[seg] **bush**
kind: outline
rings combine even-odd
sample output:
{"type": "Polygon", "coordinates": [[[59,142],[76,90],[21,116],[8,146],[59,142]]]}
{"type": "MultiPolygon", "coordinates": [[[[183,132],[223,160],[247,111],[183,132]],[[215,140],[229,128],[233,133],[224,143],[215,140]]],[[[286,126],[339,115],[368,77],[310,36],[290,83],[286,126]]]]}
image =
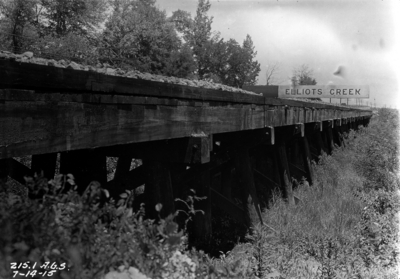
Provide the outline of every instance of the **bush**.
{"type": "MultiPolygon", "coordinates": [[[[128,206],[131,193],[127,191],[121,195],[121,199],[116,203],[112,200],[102,204],[99,198],[102,192],[109,194],[96,182],[92,182],[81,196],[74,189],[64,192],[68,185],[74,186],[73,175],[58,175],[54,180],[48,181],[42,177],[26,178],[27,185],[31,190],[31,199],[24,200],[18,197],[1,193],[0,206],[0,277],[11,278],[16,269],[11,269],[10,263],[37,263],[37,272],[46,270],[38,267],[47,262],[65,265],[65,269],[54,274],[55,278],[144,278],[239,278],[243,272],[236,267],[230,268],[226,265],[217,269],[213,260],[201,251],[188,250],[186,233],[179,231],[175,220],[176,214],[157,221],[144,219],[144,206],[137,212],[133,212],[128,206]]],[[[188,213],[188,222],[195,211],[193,204],[197,197],[187,198],[188,213]]],[[[25,273],[28,269],[20,268],[18,272],[25,273]]],[[[162,206],[158,203],[155,210],[160,211],[162,206]]]]}

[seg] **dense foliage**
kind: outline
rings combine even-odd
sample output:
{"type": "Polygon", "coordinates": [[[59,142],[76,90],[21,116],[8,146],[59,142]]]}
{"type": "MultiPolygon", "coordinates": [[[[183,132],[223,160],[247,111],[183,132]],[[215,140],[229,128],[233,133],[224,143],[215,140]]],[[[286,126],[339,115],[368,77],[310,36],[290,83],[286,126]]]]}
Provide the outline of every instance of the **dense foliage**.
{"type": "Polygon", "coordinates": [[[133,69],[154,74],[214,81],[241,88],[245,84],[255,84],[261,66],[255,59],[256,53],[251,38],[248,34],[242,45],[231,39],[226,42],[212,31],[212,18],[207,15],[211,5],[208,0],[199,0],[196,14],[194,18],[188,12],[180,10],[174,12],[171,17],[157,7],[156,0],[0,0],[0,48],[17,53],[31,51],[38,57],[69,60],[96,65],[110,65],[121,68],[133,69]]]}

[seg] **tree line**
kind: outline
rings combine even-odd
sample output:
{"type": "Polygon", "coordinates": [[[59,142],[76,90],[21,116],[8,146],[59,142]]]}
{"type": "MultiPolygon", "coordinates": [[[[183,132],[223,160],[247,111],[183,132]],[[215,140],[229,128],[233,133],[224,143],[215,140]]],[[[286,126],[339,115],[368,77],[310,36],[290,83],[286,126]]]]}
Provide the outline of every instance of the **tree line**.
{"type": "Polygon", "coordinates": [[[131,69],[156,74],[186,78],[208,80],[240,88],[244,85],[255,85],[260,71],[260,63],[254,59],[257,53],[250,35],[247,35],[241,44],[234,39],[224,40],[219,33],[212,30],[213,17],[208,15],[211,5],[209,0],[198,0],[196,15],[182,10],[174,11],[170,17],[156,6],[156,0],[0,0],[0,49],[20,53],[31,50],[36,56],[58,60],[62,59],[99,66],[108,65],[123,69],[131,69]]]}

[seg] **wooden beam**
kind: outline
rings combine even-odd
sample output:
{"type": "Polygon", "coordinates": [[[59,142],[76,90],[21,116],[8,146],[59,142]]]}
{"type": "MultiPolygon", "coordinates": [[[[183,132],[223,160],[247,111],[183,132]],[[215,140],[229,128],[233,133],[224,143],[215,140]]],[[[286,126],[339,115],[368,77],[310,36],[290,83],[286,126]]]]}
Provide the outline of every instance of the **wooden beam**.
{"type": "Polygon", "coordinates": [[[239,206],[234,203],[228,198],[223,195],[217,191],[211,188],[211,200],[213,204],[217,206],[222,210],[224,211],[234,219],[238,221],[240,223],[245,223],[244,215],[245,215],[243,208],[239,206]]]}
{"type": "Polygon", "coordinates": [[[8,167],[8,176],[20,183],[20,184],[25,185],[25,181],[24,176],[32,176],[33,174],[30,168],[27,167],[13,158],[9,158],[7,161],[8,167]]]}
{"type": "Polygon", "coordinates": [[[275,135],[275,131],[274,127],[266,127],[264,128],[245,131],[215,134],[213,138],[215,142],[218,142],[218,146],[219,150],[235,150],[239,148],[251,148],[261,144],[272,145],[274,144],[276,139],[275,135]]]}
{"type": "Polygon", "coordinates": [[[177,182],[181,184],[187,184],[187,183],[192,181],[195,179],[198,172],[203,172],[214,171],[219,168],[221,167],[230,160],[231,160],[231,157],[228,152],[223,151],[212,155],[210,163],[208,163],[200,165],[194,165],[188,169],[183,172],[179,177],[177,182]]]}
{"type": "Polygon", "coordinates": [[[194,222],[195,232],[194,231],[195,240],[203,244],[209,243],[210,238],[212,234],[211,205],[211,190],[210,171],[206,171],[202,172],[198,172],[195,179],[194,184],[196,192],[196,196],[201,197],[207,198],[199,201],[194,205],[197,210],[202,210],[203,213],[197,212],[194,218],[194,222]]]}
{"type": "Polygon", "coordinates": [[[145,168],[146,172],[146,176],[145,191],[144,191],[146,202],[146,214],[149,218],[154,219],[158,219],[158,213],[156,210],[156,205],[161,203],[162,207],[159,213],[161,218],[164,218],[171,214],[175,212],[174,201],[174,196],[168,164],[162,162],[156,161],[144,161],[143,164],[145,168]]]}
{"type": "Polygon", "coordinates": [[[290,161],[295,165],[297,165],[299,161],[300,154],[299,149],[298,139],[297,138],[293,138],[293,140],[289,142],[288,141],[287,147],[289,147],[290,155],[290,161]]]}
{"type": "Polygon", "coordinates": [[[212,143],[210,143],[210,139],[205,135],[202,134],[198,135],[193,135],[193,136],[189,138],[189,142],[187,146],[184,162],[184,163],[191,164],[196,163],[200,163],[202,164],[210,162],[210,151],[212,143]]]}
{"type": "MultiPolygon", "coordinates": [[[[184,94],[180,97],[189,99],[171,101],[172,95],[158,93],[157,97],[129,96],[133,98],[141,98],[142,102],[126,103],[102,103],[86,92],[72,92],[68,94],[64,92],[58,100],[52,97],[57,96],[53,89],[47,93],[39,93],[29,90],[15,92],[7,89],[0,89],[0,110],[2,114],[0,121],[0,128],[3,132],[0,136],[0,158],[7,158],[28,155],[63,152],[67,151],[152,141],[183,138],[189,138],[193,135],[206,135],[207,139],[201,139],[201,144],[212,143],[211,135],[231,132],[259,130],[269,132],[265,127],[276,127],[289,124],[295,124],[304,119],[301,113],[294,113],[299,110],[284,107],[286,101],[277,101],[280,105],[271,106],[263,103],[236,103],[242,97],[234,97],[235,103],[224,102],[204,101],[200,102],[194,101],[184,94]],[[15,140],[14,134],[18,134],[18,141],[15,140]]],[[[147,89],[150,95],[152,90],[159,92],[159,87],[151,86],[147,89]]],[[[314,113],[321,118],[324,110],[319,110],[314,113]]],[[[264,134],[264,141],[272,140],[264,134]]],[[[201,157],[205,163],[207,158],[201,157]]],[[[118,96],[123,99],[128,96],[118,96]]],[[[113,95],[108,94],[112,100],[113,95]]]]}
{"type": "Polygon", "coordinates": [[[253,169],[254,175],[255,173],[255,178],[260,180],[265,184],[273,185],[271,186],[274,188],[280,189],[280,185],[278,184],[270,178],[262,173],[256,169],[253,169]]]}
{"type": "Polygon", "coordinates": [[[49,153],[45,154],[35,155],[32,156],[31,167],[32,172],[39,174],[43,172],[44,177],[49,178],[47,179],[52,179],[54,178],[57,159],[57,153],[49,153]]]}
{"type": "MultiPolygon", "coordinates": [[[[132,143],[148,142],[152,141],[196,137],[195,135],[204,135],[205,137],[196,139],[201,146],[205,146],[210,134],[259,129],[264,128],[264,107],[252,109],[251,105],[235,106],[222,106],[217,108],[210,106],[200,108],[193,106],[176,107],[172,106],[123,105],[109,105],[73,103],[29,102],[0,102],[0,109],[3,113],[0,119],[0,128],[3,132],[0,136],[0,158],[16,157],[24,155],[51,153],[109,146],[132,143]],[[20,135],[17,142],[12,133],[20,135]]],[[[206,159],[203,154],[201,158],[206,159]]]]}
{"type": "Polygon", "coordinates": [[[334,142],[336,145],[341,146],[343,145],[342,141],[341,128],[340,126],[335,126],[332,130],[334,142]]]}
{"type": "Polygon", "coordinates": [[[43,90],[61,92],[81,92],[88,91],[92,93],[96,92],[100,94],[111,94],[162,97],[185,99],[240,103],[265,104],[276,106],[286,105],[290,106],[338,109],[342,111],[350,111],[352,108],[340,107],[322,103],[311,103],[299,100],[291,100],[275,98],[269,98],[259,94],[252,93],[244,94],[232,88],[225,88],[219,85],[213,85],[218,88],[207,89],[202,88],[194,81],[175,79],[174,83],[169,83],[168,78],[144,74],[149,79],[145,79],[144,75],[135,77],[108,75],[92,71],[77,70],[30,63],[22,63],[13,59],[2,59],[0,62],[0,76],[5,77],[0,80],[0,88],[38,89],[43,90]],[[160,82],[160,78],[165,79],[160,82]]]}
{"type": "Polygon", "coordinates": [[[295,131],[294,133],[295,135],[298,134],[302,137],[304,137],[305,131],[304,123],[299,123],[295,124],[295,131]]]}
{"type": "Polygon", "coordinates": [[[250,216],[251,208],[253,205],[258,216],[261,223],[263,223],[261,212],[260,203],[259,203],[254,181],[254,176],[251,165],[248,150],[249,149],[243,148],[242,149],[238,149],[235,155],[235,167],[238,174],[239,185],[243,192],[243,201],[245,213],[245,218],[247,225],[250,225],[250,216]]]}
{"type": "Polygon", "coordinates": [[[230,165],[232,164],[225,164],[221,171],[221,182],[222,194],[229,199],[231,199],[232,193],[232,184],[234,183],[233,174],[233,167],[230,165]]]}
{"type": "Polygon", "coordinates": [[[317,131],[316,131],[314,135],[316,144],[317,146],[319,156],[320,155],[322,154],[322,151],[328,154],[328,151],[324,142],[322,138],[322,134],[319,130],[317,131]]]}
{"type": "Polygon", "coordinates": [[[332,120],[328,120],[326,124],[326,138],[328,143],[329,151],[330,155],[332,153],[335,147],[334,144],[334,142],[332,130],[333,121],[332,120]]]}
{"type": "Polygon", "coordinates": [[[106,187],[109,191],[111,196],[112,196],[118,200],[121,193],[125,190],[133,190],[138,187],[144,184],[146,179],[146,174],[143,165],[139,166],[134,169],[130,171],[130,167],[133,159],[130,155],[125,155],[118,158],[117,164],[113,179],[107,182],[106,187]]]}
{"type": "Polygon", "coordinates": [[[129,173],[133,158],[129,155],[123,155],[118,158],[117,163],[116,169],[114,175],[114,180],[122,179],[125,175],[129,173]]]}
{"type": "Polygon", "coordinates": [[[275,177],[277,184],[281,186],[279,187],[282,188],[283,187],[283,183],[281,179],[281,174],[279,161],[278,157],[279,155],[277,151],[276,146],[272,151],[272,156],[274,169],[275,177]]]}
{"type": "Polygon", "coordinates": [[[73,174],[75,178],[75,182],[78,187],[78,192],[82,193],[88,186],[91,181],[98,181],[104,188],[107,182],[107,178],[106,157],[102,153],[95,150],[78,150],[76,151],[62,152],[60,155],[60,174],[73,174]]]}
{"type": "Polygon", "coordinates": [[[286,152],[286,146],[285,142],[280,142],[277,147],[277,156],[280,172],[281,181],[283,190],[284,190],[284,195],[287,200],[289,204],[294,204],[293,190],[292,188],[291,177],[288,160],[286,152]]]}
{"type": "Polygon", "coordinates": [[[274,145],[275,143],[275,131],[274,127],[266,127],[265,132],[266,137],[267,135],[267,139],[265,140],[265,144],[270,145],[274,145]]]}
{"type": "Polygon", "coordinates": [[[302,139],[302,143],[303,163],[305,167],[306,175],[307,180],[311,186],[314,182],[314,171],[312,165],[312,159],[310,151],[307,137],[305,137],[302,139]]]}
{"type": "Polygon", "coordinates": [[[292,176],[299,180],[303,177],[306,178],[307,178],[307,173],[303,170],[294,164],[290,163],[289,162],[290,173],[292,176]]]}

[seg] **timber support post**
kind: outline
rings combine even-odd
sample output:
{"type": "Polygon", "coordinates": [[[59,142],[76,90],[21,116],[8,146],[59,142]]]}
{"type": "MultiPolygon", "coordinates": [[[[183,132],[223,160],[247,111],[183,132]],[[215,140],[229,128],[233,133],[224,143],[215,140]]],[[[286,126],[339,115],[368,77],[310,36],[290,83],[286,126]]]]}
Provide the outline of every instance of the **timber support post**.
{"type": "Polygon", "coordinates": [[[84,149],[86,150],[81,150],[62,152],[60,156],[60,174],[72,174],[75,178],[75,182],[78,187],[78,192],[82,194],[88,186],[91,181],[96,181],[100,183],[104,188],[107,182],[107,178],[106,157],[102,153],[95,150],[84,149]]]}
{"type": "Polygon", "coordinates": [[[123,182],[124,178],[128,176],[132,160],[132,157],[128,155],[120,155],[122,156],[118,157],[116,168],[114,175],[114,179],[108,183],[107,184],[107,188],[112,196],[116,197],[117,199],[120,198],[115,196],[120,193],[121,193],[125,186],[123,182]]]}
{"type": "Polygon", "coordinates": [[[328,151],[325,144],[323,140],[322,133],[322,128],[321,130],[317,128],[314,134],[315,136],[317,148],[317,151],[319,155],[323,153],[321,152],[324,152],[328,154],[328,151]]]}
{"type": "Polygon", "coordinates": [[[32,155],[31,168],[32,172],[34,173],[41,174],[42,171],[45,178],[50,179],[54,178],[56,166],[57,157],[57,153],[48,153],[46,154],[32,155]]]}
{"type": "Polygon", "coordinates": [[[200,210],[203,212],[196,212],[194,219],[194,241],[201,245],[208,245],[212,234],[211,201],[211,183],[210,170],[206,169],[205,171],[198,171],[195,178],[194,182],[195,186],[196,196],[205,199],[198,201],[194,204],[195,210],[200,210]]]}
{"type": "Polygon", "coordinates": [[[326,136],[328,144],[329,150],[329,154],[333,154],[332,153],[335,147],[334,146],[334,142],[332,129],[334,124],[333,121],[334,120],[330,120],[326,122],[326,127],[325,132],[326,130],[326,136]]]}
{"type": "Polygon", "coordinates": [[[286,144],[284,141],[280,141],[277,145],[277,158],[280,171],[280,178],[284,192],[284,195],[290,205],[294,204],[294,198],[290,172],[289,166],[286,149],[286,144]]]}
{"type": "Polygon", "coordinates": [[[238,174],[239,185],[243,192],[243,206],[245,214],[245,221],[247,226],[251,226],[251,220],[250,215],[252,206],[254,206],[256,212],[261,223],[263,223],[261,212],[260,203],[259,203],[255,185],[253,171],[251,165],[248,149],[246,148],[240,148],[236,150],[235,159],[235,167],[238,174]]]}
{"type": "Polygon", "coordinates": [[[303,162],[307,176],[307,180],[311,186],[314,182],[314,172],[312,164],[312,159],[310,151],[307,137],[303,137],[302,140],[302,148],[303,158],[303,162]]]}
{"type": "Polygon", "coordinates": [[[144,193],[146,202],[146,214],[149,218],[156,219],[158,218],[158,214],[156,210],[156,205],[161,203],[162,207],[159,211],[160,217],[164,218],[175,211],[174,204],[174,196],[171,181],[170,173],[168,164],[160,161],[154,161],[150,160],[148,161],[144,161],[144,166],[146,170],[146,174],[147,178],[146,180],[144,193]]]}

